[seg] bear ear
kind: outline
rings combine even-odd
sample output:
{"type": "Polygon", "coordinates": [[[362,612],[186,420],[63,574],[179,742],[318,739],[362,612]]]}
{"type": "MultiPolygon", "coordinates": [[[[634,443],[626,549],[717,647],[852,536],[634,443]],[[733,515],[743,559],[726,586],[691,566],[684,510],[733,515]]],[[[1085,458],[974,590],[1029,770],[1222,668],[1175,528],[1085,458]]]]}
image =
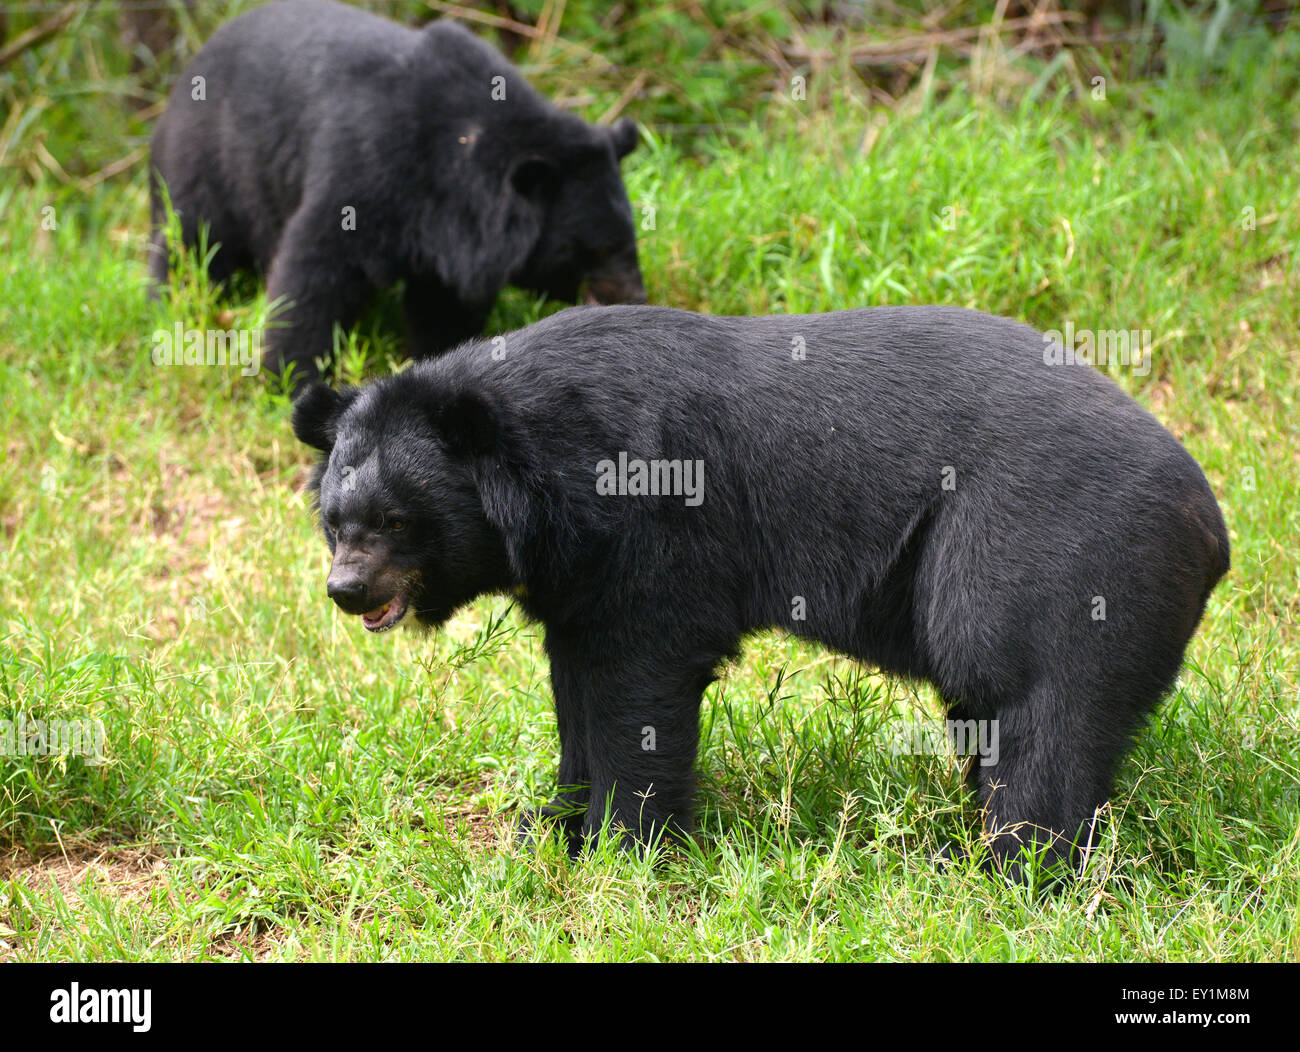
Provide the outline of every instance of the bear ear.
{"type": "Polygon", "coordinates": [[[454,394],[433,408],[430,415],[435,431],[443,445],[455,455],[470,457],[484,456],[496,451],[500,438],[499,416],[487,399],[479,392],[465,391],[454,394]]]}
{"type": "Polygon", "coordinates": [[[510,180],[513,187],[520,195],[533,200],[549,198],[555,192],[561,181],[559,169],[553,162],[541,157],[527,157],[518,162],[511,171],[510,180]]]}
{"type": "Polygon", "coordinates": [[[637,145],[639,138],[638,128],[635,122],[629,118],[622,118],[608,130],[615,153],[616,158],[620,160],[627,156],[637,145]]]}
{"type": "Polygon", "coordinates": [[[316,382],[311,385],[295,398],[293,408],[293,428],[298,439],[308,445],[325,453],[330,453],[336,440],[338,419],[359,393],[356,388],[346,388],[338,392],[323,383],[316,382]]]}

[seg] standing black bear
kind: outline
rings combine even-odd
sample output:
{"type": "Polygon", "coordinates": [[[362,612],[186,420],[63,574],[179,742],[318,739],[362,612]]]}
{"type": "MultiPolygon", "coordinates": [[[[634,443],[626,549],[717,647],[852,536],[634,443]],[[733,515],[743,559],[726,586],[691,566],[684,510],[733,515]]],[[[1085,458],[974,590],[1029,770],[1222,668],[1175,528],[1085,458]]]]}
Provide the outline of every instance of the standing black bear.
{"type": "Polygon", "coordinates": [[[267,337],[272,366],[294,365],[299,378],[316,375],[315,359],[331,351],[333,323],[351,325],[374,291],[403,281],[412,355],[437,354],[480,331],[499,289],[510,283],[572,301],[585,281],[588,297],[600,302],[644,302],[631,211],[617,163],[635,147],[636,127],[626,119],[609,128],[590,125],[544,101],[497,52],[454,23],[437,21],[419,32],[345,5],[317,0],[292,0],[257,8],[222,27],[181,74],[153,137],[151,275],[160,283],[168,277],[162,181],[190,246],[207,223],[210,243],[221,244],[209,268],[214,281],[224,280],[237,268],[252,266],[268,274],[268,295],[289,305],[267,337]]]}
{"type": "Polygon", "coordinates": [[[701,693],[747,633],[775,625],[901,675],[931,681],[958,720],[996,721],[997,762],[971,764],[970,780],[984,807],[993,859],[1017,869],[1021,846],[1033,845],[1052,864],[1071,858],[1135,732],[1173,682],[1211,590],[1229,566],[1229,539],[1207,479],[1176,439],[1109,378],[1087,366],[1051,364],[1057,345],[1021,323],[952,307],[880,308],[791,317],[705,317],[659,307],[572,308],[507,337],[504,348],[480,341],[363,389],[309,388],[294,406],[296,435],[325,454],[315,480],[323,526],[333,557],[327,593],[373,632],[392,628],[409,612],[435,626],[479,593],[510,590],[545,628],[561,744],[560,797],[542,813],[564,816],[573,846],[609,817],[641,838],[689,825],[701,693]]]}

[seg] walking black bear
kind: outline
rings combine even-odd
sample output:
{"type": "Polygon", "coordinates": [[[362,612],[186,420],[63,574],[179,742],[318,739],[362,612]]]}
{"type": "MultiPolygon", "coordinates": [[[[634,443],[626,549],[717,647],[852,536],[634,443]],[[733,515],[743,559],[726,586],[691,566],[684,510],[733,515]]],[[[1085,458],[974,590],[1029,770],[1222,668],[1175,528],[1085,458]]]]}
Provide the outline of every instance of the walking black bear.
{"type": "Polygon", "coordinates": [[[297,436],[324,453],[315,481],[323,527],[334,558],[327,593],[374,632],[389,629],[408,615],[434,626],[479,593],[510,590],[545,628],[561,745],[559,798],[541,813],[560,816],[574,849],[608,817],[638,838],[689,827],[701,693],[746,634],[775,625],[898,674],[931,682],[959,720],[996,721],[997,762],[969,767],[984,812],[992,860],[1018,874],[1025,846],[1054,866],[1071,859],[1136,731],[1173,682],[1211,590],[1229,566],[1229,537],[1205,476],[1175,438],[1109,378],[1087,366],[1058,364],[1060,347],[1024,324],[952,307],[878,308],[808,316],[708,317],[656,307],[610,307],[567,310],[493,344],[478,342],[361,389],[309,388],[294,407],[297,436]]]}
{"type": "Polygon", "coordinates": [[[480,332],[499,290],[509,283],[574,301],[584,286],[596,303],[644,302],[631,210],[617,164],[636,145],[636,127],[627,119],[611,127],[592,126],[544,101],[499,53],[456,24],[438,20],[419,32],[339,3],[296,0],[259,7],[221,27],[179,78],[152,140],[152,278],[163,283],[168,273],[163,185],[180,220],[185,243],[195,245],[202,223],[219,247],[209,267],[213,281],[223,281],[237,268],[254,267],[268,275],[268,297],[287,305],[267,337],[270,365],[278,371],[291,363],[299,380],[316,375],[315,359],[331,352],[333,324],[351,325],[374,291],[403,281],[411,354],[430,356],[480,332]]]}

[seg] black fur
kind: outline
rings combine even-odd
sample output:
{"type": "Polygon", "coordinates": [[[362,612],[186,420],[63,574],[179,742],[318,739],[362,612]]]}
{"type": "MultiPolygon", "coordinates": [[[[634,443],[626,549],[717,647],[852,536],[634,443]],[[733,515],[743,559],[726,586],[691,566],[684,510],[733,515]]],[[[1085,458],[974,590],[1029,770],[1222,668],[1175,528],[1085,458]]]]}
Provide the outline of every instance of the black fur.
{"type": "Polygon", "coordinates": [[[344,538],[351,571],[376,585],[353,610],[388,602],[386,579],[404,580],[416,615],[434,625],[479,592],[516,589],[526,612],[544,624],[561,740],[560,797],[545,813],[576,810],[567,822],[574,845],[610,815],[638,837],[689,826],[701,693],[746,634],[775,625],[892,672],[932,682],[957,718],[999,721],[999,761],[971,765],[970,781],[984,808],[993,859],[1014,866],[1021,846],[1030,843],[1053,863],[1076,857],[1073,842],[1107,796],[1132,736],[1172,683],[1211,589],[1228,568],[1228,535],[1206,478],[1175,438],[1109,378],[1087,366],[1045,365],[1043,336],[1023,324],[953,307],[879,308],[810,316],[727,318],[640,306],[570,309],[506,338],[505,354],[481,341],[367,387],[326,423],[316,410],[300,409],[299,436],[326,452],[317,481],[322,518],[344,538]],[[705,464],[703,500],[597,494],[597,463],[625,452],[634,458],[699,459],[705,464]],[[406,530],[387,536],[381,523],[398,511],[406,530]],[[643,750],[643,728],[655,727],[656,749],[643,750]],[[802,597],[807,620],[795,620],[795,597],[802,597]]]}
{"type": "Polygon", "coordinates": [[[205,222],[218,249],[209,270],[221,282],[237,268],[253,267],[267,274],[269,297],[291,304],[268,335],[269,363],[279,370],[292,362],[300,378],[316,375],[315,359],[331,351],[333,324],[351,325],[374,291],[404,281],[411,353],[430,356],[480,332],[499,289],[510,283],[573,301],[583,283],[598,302],[644,302],[631,210],[617,164],[637,142],[632,121],[598,128],[558,109],[535,92],[498,52],[453,22],[437,21],[417,32],[367,12],[323,0],[288,0],[259,7],[221,27],[179,78],[152,140],[152,278],[163,283],[168,273],[161,177],[191,247],[205,222]],[[494,77],[504,77],[505,99],[492,99],[494,77]],[[193,99],[193,78],[204,77],[204,100],[193,99]],[[355,230],[345,229],[345,208],[355,209],[355,230]]]}

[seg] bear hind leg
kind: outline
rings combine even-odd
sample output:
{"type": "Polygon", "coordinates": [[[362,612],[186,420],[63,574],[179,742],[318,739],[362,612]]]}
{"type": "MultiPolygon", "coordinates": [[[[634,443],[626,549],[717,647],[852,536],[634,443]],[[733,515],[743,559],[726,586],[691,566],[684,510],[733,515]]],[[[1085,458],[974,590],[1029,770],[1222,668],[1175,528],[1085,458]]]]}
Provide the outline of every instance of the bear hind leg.
{"type": "Polygon", "coordinates": [[[1137,720],[1133,709],[1095,703],[1072,688],[1042,682],[1016,703],[998,707],[995,724],[982,732],[984,740],[994,743],[994,748],[971,757],[970,779],[977,789],[990,856],[989,867],[1020,883],[1030,880],[1036,868],[1052,881],[1077,870],[1084,853],[1096,845],[1100,831],[1100,809],[1109,799],[1115,768],[1128,750],[1137,720]]]}

